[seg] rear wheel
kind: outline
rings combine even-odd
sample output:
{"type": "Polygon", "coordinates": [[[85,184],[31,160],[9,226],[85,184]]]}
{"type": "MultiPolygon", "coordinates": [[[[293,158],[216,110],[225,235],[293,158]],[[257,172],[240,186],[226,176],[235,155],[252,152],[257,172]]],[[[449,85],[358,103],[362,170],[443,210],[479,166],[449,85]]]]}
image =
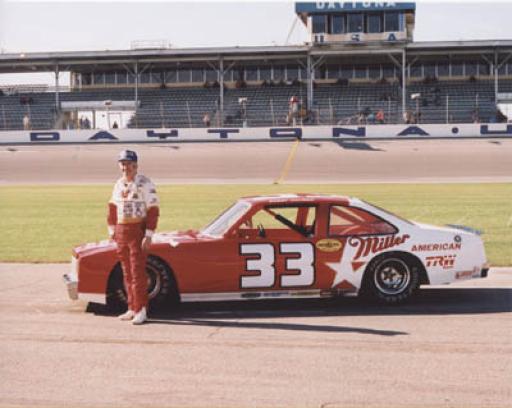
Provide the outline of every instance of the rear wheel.
{"type": "Polygon", "coordinates": [[[419,269],[415,262],[400,254],[391,254],[379,257],[371,261],[365,274],[365,280],[363,290],[365,294],[383,303],[392,304],[397,304],[405,301],[410,298],[419,286],[420,281],[419,273],[419,269]]]}
{"type": "MultiPolygon", "coordinates": [[[[149,309],[152,311],[160,311],[177,303],[179,298],[176,282],[167,264],[159,258],[154,256],[148,256],[146,266],[146,272],[148,279],[148,287],[149,309]]],[[[110,275],[107,288],[107,305],[112,312],[121,312],[127,309],[127,297],[124,285],[121,265],[118,263],[110,275]]]]}

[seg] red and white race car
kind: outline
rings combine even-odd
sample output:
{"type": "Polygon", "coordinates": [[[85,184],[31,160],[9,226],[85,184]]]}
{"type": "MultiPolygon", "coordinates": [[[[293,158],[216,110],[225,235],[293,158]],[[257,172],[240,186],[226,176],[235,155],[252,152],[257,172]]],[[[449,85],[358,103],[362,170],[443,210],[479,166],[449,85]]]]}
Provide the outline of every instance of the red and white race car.
{"type": "MultiPolygon", "coordinates": [[[[438,227],[411,222],[356,198],[313,194],[288,194],[241,198],[201,231],[155,233],[147,262],[150,308],[170,306],[177,301],[188,302],[290,298],[331,297],[341,295],[365,294],[387,303],[399,303],[409,298],[421,284],[444,284],[465,279],[486,277],[488,269],[483,243],[477,232],[466,227],[438,227]]],[[[123,309],[126,300],[120,265],[116,256],[114,241],[105,241],[74,247],[71,273],[64,276],[71,299],[83,295],[98,302],[98,297],[114,309],[123,309]]]]}

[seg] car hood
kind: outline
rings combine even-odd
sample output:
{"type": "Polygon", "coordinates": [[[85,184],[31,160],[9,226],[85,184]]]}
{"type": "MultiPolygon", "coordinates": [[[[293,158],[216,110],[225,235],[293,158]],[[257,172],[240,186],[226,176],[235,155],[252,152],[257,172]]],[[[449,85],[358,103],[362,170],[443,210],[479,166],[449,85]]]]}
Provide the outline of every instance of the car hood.
{"type": "MultiPolygon", "coordinates": [[[[181,244],[215,239],[215,238],[207,235],[201,234],[200,231],[194,230],[189,230],[187,231],[178,231],[155,233],[152,240],[152,245],[167,244],[173,247],[176,247],[181,244]]],[[[116,245],[113,240],[102,240],[102,241],[83,244],[76,246],[73,250],[73,254],[77,257],[82,257],[101,252],[115,251],[116,245]]]]}
{"type": "Polygon", "coordinates": [[[185,231],[178,231],[155,233],[152,240],[153,244],[162,244],[162,243],[171,245],[172,247],[176,247],[181,244],[186,243],[209,241],[216,238],[211,236],[202,234],[197,230],[189,230],[185,231]]]}

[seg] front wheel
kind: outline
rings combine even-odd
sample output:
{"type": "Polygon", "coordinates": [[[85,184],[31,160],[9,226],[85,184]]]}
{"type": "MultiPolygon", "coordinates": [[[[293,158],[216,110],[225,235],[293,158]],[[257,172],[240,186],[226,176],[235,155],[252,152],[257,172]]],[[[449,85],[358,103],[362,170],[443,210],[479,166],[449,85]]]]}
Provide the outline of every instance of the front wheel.
{"type": "Polygon", "coordinates": [[[377,300],[383,303],[392,304],[397,304],[405,301],[410,298],[419,286],[419,274],[418,267],[410,260],[400,255],[394,254],[378,258],[370,263],[365,274],[364,293],[377,300]]]}
{"type": "MultiPolygon", "coordinates": [[[[179,298],[176,282],[169,267],[164,261],[157,257],[153,256],[148,256],[146,264],[146,271],[148,282],[148,289],[149,309],[152,311],[160,311],[178,302],[179,298]]],[[[110,275],[107,287],[107,295],[106,299],[108,308],[114,312],[121,312],[127,309],[127,297],[124,285],[121,265],[118,263],[113,270],[110,275]]]]}

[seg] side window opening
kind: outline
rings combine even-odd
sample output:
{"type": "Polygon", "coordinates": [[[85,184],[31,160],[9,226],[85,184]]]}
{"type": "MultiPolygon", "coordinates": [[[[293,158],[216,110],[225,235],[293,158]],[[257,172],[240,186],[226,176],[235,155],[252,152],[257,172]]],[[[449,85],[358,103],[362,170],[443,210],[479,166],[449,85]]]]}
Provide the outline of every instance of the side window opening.
{"type": "Polygon", "coordinates": [[[382,219],[366,211],[355,207],[331,206],[329,217],[329,236],[351,236],[364,235],[387,234],[393,234],[398,231],[395,227],[382,219]]]}
{"type": "Polygon", "coordinates": [[[251,219],[241,226],[242,229],[258,229],[261,225],[266,231],[291,230],[305,237],[308,237],[314,234],[314,230],[316,223],[316,207],[312,206],[267,206],[262,209],[253,215],[251,219]]]}

